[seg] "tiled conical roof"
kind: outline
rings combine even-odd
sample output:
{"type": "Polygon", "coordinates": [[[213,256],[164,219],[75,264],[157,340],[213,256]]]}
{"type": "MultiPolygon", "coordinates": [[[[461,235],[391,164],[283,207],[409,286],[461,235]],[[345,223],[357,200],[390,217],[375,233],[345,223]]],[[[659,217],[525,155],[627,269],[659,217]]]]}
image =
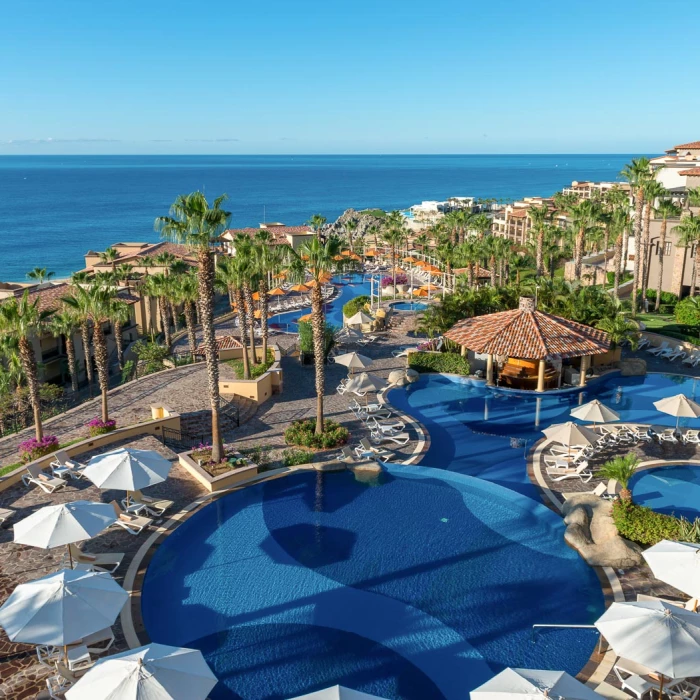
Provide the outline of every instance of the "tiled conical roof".
{"type": "Polygon", "coordinates": [[[611,345],[608,335],[603,331],[560,317],[535,310],[533,299],[521,298],[520,308],[516,309],[462,320],[444,334],[447,338],[476,352],[528,359],[556,358],[560,359],[605,353],[611,345]]]}

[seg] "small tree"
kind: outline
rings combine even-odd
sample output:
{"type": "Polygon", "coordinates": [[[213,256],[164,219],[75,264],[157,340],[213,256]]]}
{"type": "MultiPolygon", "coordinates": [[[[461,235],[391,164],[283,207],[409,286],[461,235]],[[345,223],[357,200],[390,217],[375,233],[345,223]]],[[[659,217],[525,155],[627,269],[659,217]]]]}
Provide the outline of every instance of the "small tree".
{"type": "Polygon", "coordinates": [[[632,494],[628,487],[630,480],[634,474],[639,461],[638,457],[634,454],[630,453],[628,455],[617,457],[604,463],[596,475],[601,478],[616,480],[621,485],[620,499],[632,502],[632,494]]]}

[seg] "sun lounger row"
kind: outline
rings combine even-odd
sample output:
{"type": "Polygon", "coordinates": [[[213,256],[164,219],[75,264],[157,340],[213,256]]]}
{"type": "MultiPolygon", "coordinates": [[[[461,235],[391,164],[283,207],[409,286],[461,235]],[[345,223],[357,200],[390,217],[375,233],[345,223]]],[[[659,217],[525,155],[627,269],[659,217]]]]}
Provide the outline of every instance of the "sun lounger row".
{"type": "MultiPolygon", "coordinates": [[[[662,345],[647,347],[646,352],[654,356],[666,358],[670,361],[673,361],[679,358],[684,362],[688,358],[688,354],[682,345],[677,345],[673,348],[667,341],[663,341],[662,345]]],[[[700,361],[700,355],[698,355],[698,351],[693,351],[694,358],[691,363],[695,366],[696,363],[700,361]]]]}

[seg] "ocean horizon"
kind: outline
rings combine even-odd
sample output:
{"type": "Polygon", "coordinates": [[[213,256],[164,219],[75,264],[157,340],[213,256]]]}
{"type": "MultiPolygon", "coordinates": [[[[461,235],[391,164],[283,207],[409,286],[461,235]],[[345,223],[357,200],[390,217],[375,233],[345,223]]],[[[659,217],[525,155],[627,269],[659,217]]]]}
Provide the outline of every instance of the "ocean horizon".
{"type": "Polygon", "coordinates": [[[24,281],[29,270],[37,266],[53,271],[59,279],[84,266],[83,256],[89,249],[102,250],[116,242],[134,241],[155,242],[160,239],[153,229],[154,218],[165,214],[176,195],[200,189],[212,198],[224,192],[230,196],[226,206],[232,213],[231,226],[238,228],[276,221],[289,225],[300,225],[319,212],[332,221],[349,208],[404,209],[423,200],[442,200],[452,196],[493,197],[497,199],[519,199],[526,196],[548,196],[575,180],[622,181],[619,172],[634,154],[405,155],[128,156],[0,156],[0,281],[24,281]]]}

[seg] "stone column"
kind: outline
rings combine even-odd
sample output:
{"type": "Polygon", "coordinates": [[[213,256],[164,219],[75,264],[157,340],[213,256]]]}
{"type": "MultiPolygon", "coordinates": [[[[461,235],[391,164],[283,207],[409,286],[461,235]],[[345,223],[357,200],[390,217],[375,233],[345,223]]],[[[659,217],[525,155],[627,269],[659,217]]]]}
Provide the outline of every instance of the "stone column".
{"type": "Polygon", "coordinates": [[[466,346],[462,344],[461,349],[461,356],[466,358],[468,350],[466,346]]]}
{"type": "Polygon", "coordinates": [[[486,383],[489,387],[494,385],[493,370],[493,366],[494,358],[493,354],[488,354],[487,358],[486,379],[486,383]]]}
{"type": "Polygon", "coordinates": [[[538,371],[538,379],[536,392],[543,392],[545,389],[545,379],[546,359],[542,358],[539,362],[538,371]]]}
{"type": "Polygon", "coordinates": [[[590,366],[590,356],[583,356],[581,359],[580,384],[581,387],[584,387],[586,384],[586,373],[590,366]]]}

